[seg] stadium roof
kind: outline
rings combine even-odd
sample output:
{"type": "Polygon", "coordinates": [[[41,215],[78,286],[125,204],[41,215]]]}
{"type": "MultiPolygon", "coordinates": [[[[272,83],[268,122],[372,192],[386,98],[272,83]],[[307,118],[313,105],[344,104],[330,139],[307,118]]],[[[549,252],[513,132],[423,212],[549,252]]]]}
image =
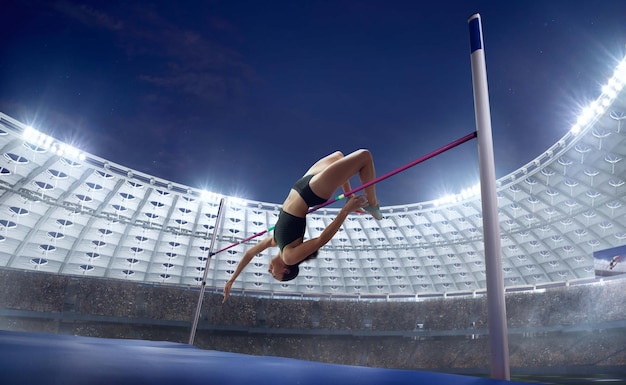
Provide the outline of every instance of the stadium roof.
{"type": "MultiPolygon", "coordinates": [[[[140,282],[200,286],[213,234],[216,230],[214,250],[224,249],[274,225],[278,215],[279,204],[207,195],[201,191],[145,174],[108,160],[82,153],[5,115],[0,113],[0,267],[120,279],[140,282]],[[226,201],[220,225],[215,229],[220,199],[226,201]]],[[[596,278],[596,271],[608,271],[609,260],[594,258],[594,253],[626,244],[626,90],[626,60],[622,62],[598,99],[585,110],[570,132],[534,160],[497,181],[505,287],[531,287],[596,278]]],[[[380,222],[364,215],[353,215],[315,260],[301,264],[300,278],[289,282],[277,282],[267,273],[269,258],[266,252],[254,258],[232,289],[265,294],[334,295],[380,295],[405,296],[484,291],[486,285],[480,197],[460,194],[445,200],[382,208],[385,216],[380,222]]],[[[220,291],[252,239],[247,244],[238,244],[211,258],[206,285],[220,291]]],[[[337,209],[325,208],[308,215],[307,237],[315,237],[334,217],[337,209]]],[[[625,272],[622,263],[611,272],[625,272]]]]}

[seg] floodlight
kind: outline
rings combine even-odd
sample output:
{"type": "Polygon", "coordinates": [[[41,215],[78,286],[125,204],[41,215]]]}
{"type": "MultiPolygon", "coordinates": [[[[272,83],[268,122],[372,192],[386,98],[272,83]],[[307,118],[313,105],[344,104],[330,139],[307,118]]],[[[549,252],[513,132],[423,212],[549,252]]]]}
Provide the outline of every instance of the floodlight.
{"type": "Polygon", "coordinates": [[[33,127],[29,126],[27,126],[22,135],[25,140],[30,141],[37,137],[38,133],[33,127]]]}
{"type": "Polygon", "coordinates": [[[200,192],[200,199],[206,202],[212,202],[219,201],[222,197],[221,195],[216,193],[204,190],[200,192]]]}
{"type": "Polygon", "coordinates": [[[614,76],[614,77],[618,83],[620,83],[623,88],[624,83],[626,83],[626,60],[625,58],[617,67],[615,71],[614,76]]]}
{"type": "Polygon", "coordinates": [[[587,124],[592,120],[594,116],[594,112],[592,108],[588,106],[584,108],[578,118],[577,123],[577,124],[581,126],[585,126],[587,124]]]}
{"type": "Polygon", "coordinates": [[[613,99],[617,96],[617,93],[615,89],[611,87],[607,84],[602,89],[603,94],[605,94],[608,98],[613,99]]]}
{"type": "Polygon", "coordinates": [[[590,106],[590,107],[596,115],[602,115],[605,111],[605,109],[601,103],[597,100],[593,102],[592,102],[590,106]]]}

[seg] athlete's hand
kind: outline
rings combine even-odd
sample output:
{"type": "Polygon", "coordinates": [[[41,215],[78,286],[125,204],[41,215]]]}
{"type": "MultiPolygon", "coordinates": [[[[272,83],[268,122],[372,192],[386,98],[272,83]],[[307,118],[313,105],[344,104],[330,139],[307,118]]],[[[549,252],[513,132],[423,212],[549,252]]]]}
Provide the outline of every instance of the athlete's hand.
{"type": "Polygon", "coordinates": [[[353,195],[351,195],[347,201],[344,207],[348,212],[352,212],[354,211],[359,212],[362,210],[360,210],[363,206],[367,205],[367,201],[364,195],[357,196],[353,195]]]}
{"type": "Polygon", "coordinates": [[[233,282],[229,280],[225,285],[224,288],[223,293],[224,297],[222,303],[225,303],[226,301],[229,297],[230,296],[230,292],[233,282]]]}
{"type": "MultiPolygon", "coordinates": [[[[359,214],[369,214],[366,211],[360,208],[358,208],[353,211],[353,212],[359,214]]],[[[356,195],[352,194],[348,196],[347,195],[346,200],[348,200],[353,199],[357,197],[356,195]]],[[[366,203],[367,205],[367,202],[366,203]]]]}

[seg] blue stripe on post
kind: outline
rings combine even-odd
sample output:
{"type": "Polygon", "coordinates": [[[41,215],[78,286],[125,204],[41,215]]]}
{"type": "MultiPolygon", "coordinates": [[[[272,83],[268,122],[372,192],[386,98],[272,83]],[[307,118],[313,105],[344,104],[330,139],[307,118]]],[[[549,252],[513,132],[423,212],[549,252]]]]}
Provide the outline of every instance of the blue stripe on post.
{"type": "Polygon", "coordinates": [[[477,50],[482,49],[482,43],[480,23],[480,17],[475,17],[469,21],[470,42],[471,52],[472,54],[477,50]]]}

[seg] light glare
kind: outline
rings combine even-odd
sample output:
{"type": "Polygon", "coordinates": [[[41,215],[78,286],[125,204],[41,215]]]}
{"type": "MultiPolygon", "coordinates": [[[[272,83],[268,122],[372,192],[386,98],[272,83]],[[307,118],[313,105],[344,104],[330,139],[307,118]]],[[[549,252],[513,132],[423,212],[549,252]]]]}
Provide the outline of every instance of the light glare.
{"type": "Polygon", "coordinates": [[[33,127],[29,126],[28,125],[23,133],[23,138],[28,141],[32,141],[33,139],[37,137],[37,132],[33,127]]]}
{"type": "Polygon", "coordinates": [[[215,193],[204,190],[202,191],[201,192],[200,197],[203,201],[208,202],[213,202],[218,201],[223,197],[219,194],[215,193]]]}
{"type": "Polygon", "coordinates": [[[591,122],[597,117],[605,113],[608,108],[612,103],[624,86],[626,82],[626,59],[623,59],[616,68],[613,76],[608,80],[606,85],[602,87],[602,94],[593,102],[589,106],[584,108],[579,115],[575,124],[571,127],[570,132],[574,135],[578,134],[584,126],[588,125],[591,122]]]}
{"type": "Polygon", "coordinates": [[[480,193],[480,184],[477,184],[469,188],[463,189],[460,193],[456,194],[449,194],[442,197],[434,201],[434,205],[437,206],[448,204],[455,204],[468,199],[478,196],[480,193]]]}

